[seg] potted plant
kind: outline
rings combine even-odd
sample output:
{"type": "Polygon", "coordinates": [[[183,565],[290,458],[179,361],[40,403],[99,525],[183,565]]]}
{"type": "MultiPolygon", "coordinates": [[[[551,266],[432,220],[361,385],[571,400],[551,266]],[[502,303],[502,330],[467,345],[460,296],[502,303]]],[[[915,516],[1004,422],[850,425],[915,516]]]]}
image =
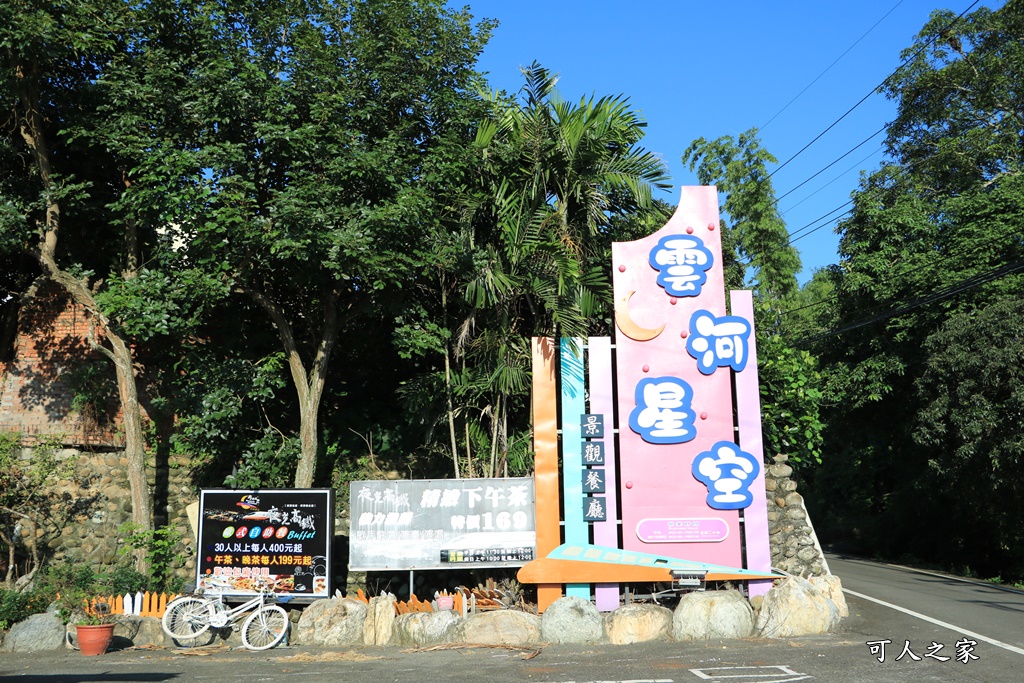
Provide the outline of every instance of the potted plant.
{"type": "Polygon", "coordinates": [[[89,567],[69,568],[54,572],[48,577],[52,586],[57,589],[58,615],[64,624],[74,623],[76,631],[78,647],[82,654],[88,656],[103,654],[109,646],[113,638],[114,623],[109,604],[102,598],[95,597],[102,591],[102,586],[89,567]]]}
{"type": "Polygon", "coordinates": [[[76,623],[77,642],[80,652],[85,656],[93,656],[105,653],[113,638],[114,623],[111,616],[109,605],[102,597],[86,602],[83,610],[86,616],[76,623]]]}

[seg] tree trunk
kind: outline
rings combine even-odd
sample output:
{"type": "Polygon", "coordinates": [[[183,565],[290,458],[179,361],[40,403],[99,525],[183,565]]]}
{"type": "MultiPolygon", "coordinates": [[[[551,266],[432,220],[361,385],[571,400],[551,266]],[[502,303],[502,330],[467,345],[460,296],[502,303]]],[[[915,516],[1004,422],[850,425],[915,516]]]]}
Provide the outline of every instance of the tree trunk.
{"type": "Polygon", "coordinates": [[[340,325],[337,309],[337,302],[341,291],[335,286],[327,295],[324,302],[324,325],[311,368],[308,373],[301,357],[291,324],[282,307],[258,290],[247,288],[240,289],[251,296],[270,316],[276,328],[288,361],[289,368],[298,399],[300,418],[300,456],[296,469],[294,484],[296,488],[310,488],[313,484],[317,466],[318,446],[318,412],[326,377],[326,370],[340,325]]]}
{"type": "Polygon", "coordinates": [[[445,370],[446,390],[447,412],[455,476],[456,480],[460,478],[460,473],[459,460],[455,427],[455,420],[452,396],[450,359],[448,346],[446,341],[445,346],[445,370]]]}
{"type": "Polygon", "coordinates": [[[300,401],[300,435],[301,453],[296,470],[294,484],[297,488],[310,488],[313,484],[316,471],[318,450],[318,415],[320,399],[320,392],[308,391],[305,400],[300,401]]]}
{"type": "MultiPolygon", "coordinates": [[[[129,344],[117,334],[99,308],[92,293],[85,283],[59,267],[55,259],[60,229],[61,210],[58,202],[51,200],[46,205],[43,219],[39,222],[38,231],[39,238],[36,254],[45,275],[58,284],[68,293],[74,302],[85,309],[94,323],[98,324],[111,348],[107,348],[90,333],[90,344],[114,362],[125,431],[125,443],[128,465],[133,523],[142,530],[152,530],[152,511],[145,471],[146,461],[141,410],[139,405],[132,353],[129,344]]],[[[38,98],[29,78],[20,83],[23,112],[19,131],[32,152],[43,188],[48,191],[53,187],[51,160],[38,98]]],[[[144,572],[146,565],[146,556],[143,550],[137,557],[137,567],[144,572]]],[[[18,68],[18,75],[23,77],[33,70],[18,68]]]]}
{"type": "MultiPolygon", "coordinates": [[[[460,479],[460,470],[455,425],[455,420],[452,396],[451,365],[448,341],[446,340],[444,344],[445,380],[447,411],[455,478],[460,479]]],[[[442,316],[447,322],[447,298],[443,273],[441,279],[442,316]]]]}
{"type": "MultiPolygon", "coordinates": [[[[144,530],[152,530],[152,503],[146,469],[147,457],[141,410],[139,406],[138,395],[131,350],[125,342],[116,336],[108,337],[112,347],[119,397],[122,407],[125,442],[125,456],[128,462],[127,469],[131,499],[132,515],[132,522],[135,527],[144,530]]],[[[145,572],[148,565],[148,558],[143,550],[136,558],[137,570],[145,572]]]]}

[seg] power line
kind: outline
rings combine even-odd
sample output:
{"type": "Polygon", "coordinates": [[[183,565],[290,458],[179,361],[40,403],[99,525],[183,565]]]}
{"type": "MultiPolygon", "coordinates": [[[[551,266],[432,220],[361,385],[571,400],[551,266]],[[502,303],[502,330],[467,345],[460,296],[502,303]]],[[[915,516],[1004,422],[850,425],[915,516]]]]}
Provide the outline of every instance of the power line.
{"type": "Polygon", "coordinates": [[[853,199],[847,200],[847,202],[815,219],[789,234],[790,235],[785,246],[789,246],[794,242],[820,229],[829,223],[839,219],[841,215],[831,219],[809,231],[801,235],[797,234],[822,220],[854,203],[853,199]]]}
{"type": "Polygon", "coordinates": [[[942,290],[938,290],[918,299],[888,310],[875,316],[850,323],[838,329],[797,340],[793,345],[798,346],[809,345],[821,340],[897,316],[928,304],[943,300],[1024,269],[1024,259],[1020,259],[979,275],[973,276],[942,290]]]}
{"type": "Polygon", "coordinates": [[[764,124],[758,130],[763,130],[799,98],[855,47],[897,8],[902,4],[904,0],[899,0],[889,11],[863,34],[824,70],[785,105],[764,124]]]}
{"type": "Polygon", "coordinates": [[[884,150],[882,147],[879,147],[840,173],[827,183],[826,183],[796,203],[786,208],[783,214],[795,208],[826,188],[844,176],[850,171],[859,166],[873,156],[884,150]]]}
{"type": "Polygon", "coordinates": [[[784,194],[777,198],[776,202],[780,201],[830,168],[843,159],[851,154],[859,148],[886,130],[887,125],[883,125],[880,129],[873,133],[855,146],[823,168],[815,173],[799,184],[792,188],[784,194]]]}
{"type": "Polygon", "coordinates": [[[882,87],[888,79],[894,75],[904,66],[930,47],[938,37],[946,32],[968,12],[978,4],[981,0],[974,0],[974,2],[950,22],[929,41],[908,57],[884,79],[855,104],[802,148],[769,174],[769,178],[779,171],[799,156],[845,118],[882,87]]]}

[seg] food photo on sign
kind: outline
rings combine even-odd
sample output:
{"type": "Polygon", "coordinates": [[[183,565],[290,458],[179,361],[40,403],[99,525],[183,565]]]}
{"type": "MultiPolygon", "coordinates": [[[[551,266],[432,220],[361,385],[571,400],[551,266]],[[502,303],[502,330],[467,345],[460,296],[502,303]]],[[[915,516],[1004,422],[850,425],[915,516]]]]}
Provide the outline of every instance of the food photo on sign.
{"type": "Polygon", "coordinates": [[[197,588],[221,593],[227,596],[251,596],[267,590],[282,596],[316,598],[329,596],[334,503],[333,491],[326,489],[280,490],[202,490],[200,500],[199,553],[196,582],[197,588]]]}

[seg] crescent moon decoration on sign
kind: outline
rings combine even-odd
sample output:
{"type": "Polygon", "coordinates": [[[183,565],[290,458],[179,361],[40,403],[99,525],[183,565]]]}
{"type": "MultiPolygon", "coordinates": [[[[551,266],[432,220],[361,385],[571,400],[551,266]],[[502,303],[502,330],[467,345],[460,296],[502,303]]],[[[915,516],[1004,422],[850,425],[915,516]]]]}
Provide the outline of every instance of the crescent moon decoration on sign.
{"type": "Polygon", "coordinates": [[[621,332],[631,339],[638,341],[648,341],[655,338],[661,334],[665,327],[664,324],[656,329],[652,329],[641,327],[631,319],[628,308],[629,300],[636,291],[632,291],[627,294],[616,301],[615,312],[615,319],[616,325],[621,332]]]}

